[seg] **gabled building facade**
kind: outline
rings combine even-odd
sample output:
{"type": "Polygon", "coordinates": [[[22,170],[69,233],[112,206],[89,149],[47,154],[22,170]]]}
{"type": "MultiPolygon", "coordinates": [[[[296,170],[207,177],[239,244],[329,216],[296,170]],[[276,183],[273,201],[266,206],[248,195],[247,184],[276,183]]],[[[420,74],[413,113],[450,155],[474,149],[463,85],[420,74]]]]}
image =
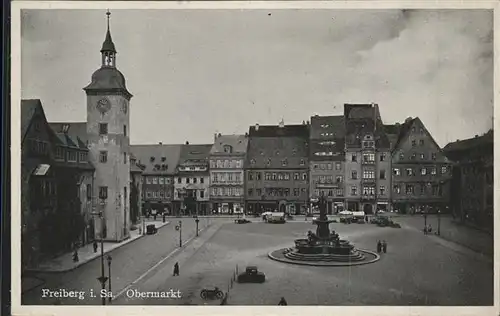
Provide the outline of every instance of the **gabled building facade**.
{"type": "Polygon", "coordinates": [[[493,129],[483,135],[447,144],[443,150],[447,157],[455,163],[452,184],[452,197],[451,206],[453,214],[462,221],[471,223],[492,232],[494,219],[494,179],[493,175],[494,157],[494,146],[493,129]]]}
{"type": "Polygon", "coordinates": [[[167,145],[160,143],[161,144],[143,145],[131,145],[131,151],[140,165],[144,166],[141,179],[142,187],[141,195],[143,202],[143,210],[148,213],[154,209],[159,213],[173,214],[174,194],[174,179],[179,161],[181,152],[182,145],[167,145]]]}
{"type": "Polygon", "coordinates": [[[283,121],[277,126],[273,125],[264,126],[256,125],[249,128],[249,142],[245,166],[246,172],[246,201],[248,213],[259,214],[263,212],[277,210],[293,214],[304,212],[307,208],[309,197],[309,163],[309,128],[308,124],[296,125],[285,125],[283,121]]]}
{"type": "Polygon", "coordinates": [[[210,210],[209,179],[209,157],[212,144],[204,144],[192,145],[187,142],[181,148],[180,159],[176,171],[176,175],[174,179],[174,211],[176,214],[203,215],[209,214],[210,210]]]}
{"type": "Polygon", "coordinates": [[[374,214],[377,210],[390,210],[390,162],[390,142],[384,130],[378,106],[374,104],[344,104],[345,136],[345,184],[346,208],[350,211],[363,211],[367,214],[374,214]]]}
{"type": "Polygon", "coordinates": [[[309,179],[310,189],[309,187],[310,198],[314,199],[323,196],[327,198],[327,208],[328,214],[333,214],[344,210],[345,196],[344,180],[345,174],[345,124],[343,116],[316,116],[311,117],[310,124],[310,149],[309,164],[310,174],[309,179]]]}
{"type": "Polygon", "coordinates": [[[214,144],[210,151],[210,190],[211,210],[219,214],[230,214],[243,212],[245,208],[244,182],[244,164],[248,143],[248,135],[228,135],[214,134],[214,144]]]}
{"type": "Polygon", "coordinates": [[[384,128],[388,133],[392,134],[391,138],[394,142],[392,154],[392,198],[395,209],[403,213],[447,211],[450,195],[450,183],[452,175],[451,164],[420,119],[416,118],[408,118],[403,124],[389,125],[384,128]]]}

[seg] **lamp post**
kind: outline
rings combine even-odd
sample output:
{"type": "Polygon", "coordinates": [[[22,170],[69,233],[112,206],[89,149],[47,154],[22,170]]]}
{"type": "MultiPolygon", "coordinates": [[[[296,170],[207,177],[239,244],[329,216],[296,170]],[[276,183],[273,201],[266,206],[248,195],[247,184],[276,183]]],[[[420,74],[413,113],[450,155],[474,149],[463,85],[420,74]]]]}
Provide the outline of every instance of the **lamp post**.
{"type": "MultiPolygon", "coordinates": [[[[101,283],[102,293],[105,293],[106,287],[106,282],[108,278],[105,276],[104,263],[104,251],[103,247],[104,233],[104,222],[103,213],[104,212],[100,211],[98,212],[94,212],[90,214],[93,215],[98,215],[101,220],[101,231],[100,235],[101,253],[101,276],[100,276],[96,279],[101,283]]],[[[101,294],[102,298],[102,305],[106,305],[106,296],[101,294]]]]}
{"type": "Polygon", "coordinates": [[[109,294],[108,295],[109,295],[109,301],[111,303],[112,300],[112,295],[109,295],[110,293],[112,293],[112,285],[111,285],[111,262],[112,262],[112,257],[109,255],[107,256],[107,263],[108,263],[108,276],[109,276],[109,284],[108,284],[108,288],[109,288],[109,294]]]}
{"type": "Polygon", "coordinates": [[[179,221],[178,228],[179,226],[179,246],[181,249],[182,245],[182,221],[179,221]]]}
{"type": "Polygon", "coordinates": [[[196,227],[196,237],[200,236],[199,235],[199,227],[198,229],[199,225],[199,220],[198,216],[195,217],[196,227]]]}
{"type": "Polygon", "coordinates": [[[441,217],[440,214],[441,214],[441,210],[438,210],[438,222],[437,235],[440,235],[441,217]]]}
{"type": "Polygon", "coordinates": [[[423,213],[424,211],[423,217],[424,215],[424,229],[427,229],[427,209],[424,209],[423,213]]]}

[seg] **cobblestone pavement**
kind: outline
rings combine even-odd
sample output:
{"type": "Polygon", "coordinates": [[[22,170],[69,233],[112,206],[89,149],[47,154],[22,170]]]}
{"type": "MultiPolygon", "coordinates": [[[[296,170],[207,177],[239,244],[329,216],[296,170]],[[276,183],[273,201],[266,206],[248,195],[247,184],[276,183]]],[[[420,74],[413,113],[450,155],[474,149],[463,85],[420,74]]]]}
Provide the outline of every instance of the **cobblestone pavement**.
{"type": "MultiPolygon", "coordinates": [[[[102,303],[98,295],[101,287],[97,279],[101,274],[101,259],[96,259],[69,272],[61,273],[37,273],[32,276],[43,280],[45,284],[22,294],[21,298],[22,304],[31,305],[98,305],[102,303]],[[62,289],[69,291],[82,291],[86,294],[84,299],[72,298],[61,299],[52,297],[42,297],[43,289],[55,290],[62,289]],[[97,296],[93,299],[89,294],[92,289],[97,296]]],[[[157,234],[144,237],[110,252],[113,259],[112,264],[112,292],[117,293],[146,272],[178,247],[179,243],[179,232],[174,229],[178,220],[171,220],[171,224],[159,229],[157,234]]],[[[195,236],[195,224],[193,218],[183,218],[182,238],[185,241],[195,236]]],[[[200,230],[209,225],[214,225],[220,222],[228,221],[228,219],[204,219],[199,222],[200,230]]],[[[105,261],[105,274],[108,275],[108,267],[105,261]]]]}
{"type": "Polygon", "coordinates": [[[269,251],[292,246],[294,239],[304,237],[307,231],[316,227],[309,223],[292,223],[277,225],[257,222],[245,225],[228,224],[219,229],[204,245],[181,260],[181,276],[172,277],[171,265],[166,266],[162,273],[158,273],[136,284],[134,289],[141,292],[149,291],[153,292],[174,290],[182,293],[182,299],[122,299],[115,304],[166,305],[185,305],[218,304],[217,300],[205,302],[198,297],[201,289],[216,286],[226,291],[236,265],[241,271],[247,265],[256,265],[268,276],[265,284],[235,284],[229,292],[229,305],[276,305],[283,295],[290,305],[491,305],[493,301],[493,265],[470,251],[465,251],[458,246],[435,242],[415,229],[407,228],[383,228],[368,224],[332,224],[331,228],[336,230],[342,238],[350,239],[358,248],[374,250],[377,240],[387,240],[389,253],[383,255],[380,261],[367,265],[351,267],[308,267],[284,264],[270,260],[267,256],[269,251]]]}

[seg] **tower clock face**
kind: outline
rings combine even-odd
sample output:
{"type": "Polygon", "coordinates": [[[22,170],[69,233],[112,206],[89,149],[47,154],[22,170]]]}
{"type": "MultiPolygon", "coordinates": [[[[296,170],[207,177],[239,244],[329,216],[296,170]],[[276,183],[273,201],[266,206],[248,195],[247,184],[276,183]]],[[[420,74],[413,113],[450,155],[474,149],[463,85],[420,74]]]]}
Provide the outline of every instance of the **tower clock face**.
{"type": "Polygon", "coordinates": [[[96,106],[98,110],[102,113],[104,113],[110,110],[111,106],[110,102],[108,99],[102,98],[104,99],[100,99],[97,103],[97,106],[96,106]]]}
{"type": "Polygon", "coordinates": [[[121,109],[123,112],[123,113],[127,114],[128,107],[126,102],[124,99],[121,104],[121,109]]]}

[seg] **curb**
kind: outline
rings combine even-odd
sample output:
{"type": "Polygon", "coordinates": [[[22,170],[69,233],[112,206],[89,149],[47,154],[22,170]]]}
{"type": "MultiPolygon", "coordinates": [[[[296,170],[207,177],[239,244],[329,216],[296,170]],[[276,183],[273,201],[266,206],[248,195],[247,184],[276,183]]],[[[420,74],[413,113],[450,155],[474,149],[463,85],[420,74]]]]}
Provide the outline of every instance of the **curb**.
{"type": "MultiPolygon", "coordinates": [[[[89,259],[84,261],[80,261],[80,263],[79,264],[67,269],[51,270],[26,269],[26,272],[33,273],[39,273],[54,274],[70,272],[80,267],[101,257],[100,253],[98,256],[89,259]]],[[[104,253],[105,254],[111,253],[115,250],[120,248],[126,245],[132,244],[134,242],[146,236],[148,236],[143,234],[138,237],[120,245],[104,253]]],[[[171,224],[171,222],[167,222],[167,223],[159,228],[157,229],[159,230],[171,224]]]]}
{"type": "Polygon", "coordinates": [[[372,255],[376,257],[373,259],[368,261],[358,262],[341,263],[329,264],[319,264],[312,262],[300,261],[296,261],[288,259],[283,258],[278,258],[272,254],[278,251],[281,252],[288,248],[284,248],[282,249],[275,250],[268,253],[268,257],[273,260],[284,263],[291,264],[307,266],[324,267],[346,267],[364,265],[374,263],[380,260],[381,256],[374,252],[362,249],[357,249],[358,251],[372,255]]]}

